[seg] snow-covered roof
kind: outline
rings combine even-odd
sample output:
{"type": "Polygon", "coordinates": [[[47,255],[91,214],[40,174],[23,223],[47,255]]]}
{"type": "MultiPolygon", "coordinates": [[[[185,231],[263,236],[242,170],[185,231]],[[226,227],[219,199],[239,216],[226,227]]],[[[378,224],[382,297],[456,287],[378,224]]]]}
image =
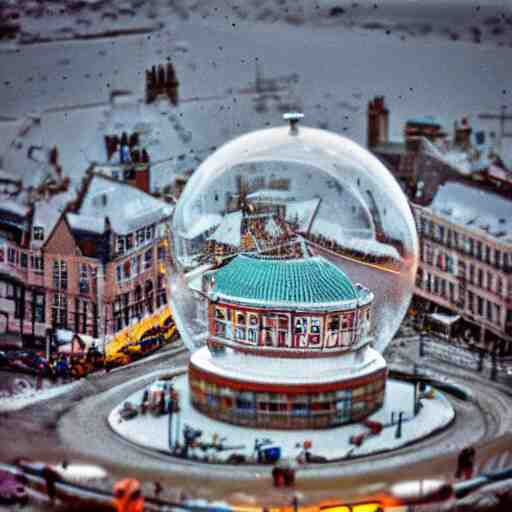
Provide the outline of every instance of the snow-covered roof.
{"type": "Polygon", "coordinates": [[[22,180],[17,176],[16,176],[12,173],[0,168],[0,180],[3,180],[16,182],[20,182],[22,180]]]}
{"type": "Polygon", "coordinates": [[[45,242],[55,226],[70,201],[76,199],[76,190],[70,188],[70,190],[56,194],[47,199],[40,199],[34,203],[34,210],[32,222],[33,228],[39,227],[43,228],[43,240],[36,240],[33,236],[31,239],[31,247],[34,249],[40,248],[45,242]]]}
{"type": "Polygon", "coordinates": [[[420,125],[424,125],[428,126],[430,125],[441,126],[441,124],[434,116],[428,115],[422,115],[424,116],[419,116],[407,119],[407,123],[408,123],[420,125]]]}
{"type": "Polygon", "coordinates": [[[21,217],[24,217],[29,213],[30,207],[24,205],[14,200],[5,199],[0,202],[0,210],[14,214],[21,217]]]}
{"type": "Polygon", "coordinates": [[[77,230],[100,234],[104,233],[105,229],[105,219],[106,218],[102,217],[83,215],[72,213],[67,213],[67,220],[70,226],[73,230],[77,230]]]}
{"type": "Polygon", "coordinates": [[[293,199],[293,194],[289,191],[285,190],[273,189],[261,189],[247,195],[247,200],[258,202],[258,201],[265,202],[285,202],[289,201],[293,199]]]}
{"type": "Polygon", "coordinates": [[[307,200],[288,203],[286,207],[286,221],[291,222],[297,220],[298,224],[298,231],[307,231],[309,228],[319,207],[320,199],[318,198],[307,200]]]}
{"type": "Polygon", "coordinates": [[[451,325],[457,321],[461,318],[460,315],[449,315],[441,313],[434,313],[430,314],[431,319],[432,319],[446,325],[451,325]]]}
{"type": "Polygon", "coordinates": [[[453,223],[462,225],[467,229],[478,232],[482,235],[497,238],[502,241],[512,242],[512,201],[491,192],[461,183],[449,182],[440,187],[431,205],[432,211],[437,215],[453,223]]]}
{"type": "Polygon", "coordinates": [[[79,214],[94,217],[108,217],[114,232],[118,234],[127,234],[145,226],[157,223],[169,217],[172,213],[173,207],[161,200],[157,199],[138,189],[124,183],[111,180],[102,176],[94,175],[80,206],[79,214]]]}
{"type": "Polygon", "coordinates": [[[221,223],[223,219],[222,215],[215,213],[202,215],[198,221],[185,233],[181,235],[184,238],[189,239],[193,239],[199,236],[205,232],[217,226],[221,223]]]}
{"type": "Polygon", "coordinates": [[[385,361],[377,351],[367,347],[359,354],[352,352],[348,352],[342,357],[288,358],[267,357],[240,353],[228,350],[225,356],[213,356],[206,346],[193,353],[191,360],[191,365],[210,373],[229,378],[251,382],[298,385],[311,383],[320,384],[339,381],[345,379],[350,380],[387,367],[385,361]]]}
{"type": "Polygon", "coordinates": [[[214,240],[217,242],[235,247],[239,247],[241,243],[241,233],[242,211],[235,211],[224,216],[223,220],[214,232],[209,238],[209,240],[214,240]]]}
{"type": "Polygon", "coordinates": [[[327,221],[327,219],[316,217],[310,230],[312,234],[321,235],[329,239],[334,240],[345,248],[355,250],[364,254],[380,257],[389,257],[399,260],[400,256],[396,248],[388,244],[380,242],[373,238],[368,237],[369,233],[368,231],[362,236],[357,236],[359,229],[352,233],[348,230],[342,228],[339,224],[327,221]]]}

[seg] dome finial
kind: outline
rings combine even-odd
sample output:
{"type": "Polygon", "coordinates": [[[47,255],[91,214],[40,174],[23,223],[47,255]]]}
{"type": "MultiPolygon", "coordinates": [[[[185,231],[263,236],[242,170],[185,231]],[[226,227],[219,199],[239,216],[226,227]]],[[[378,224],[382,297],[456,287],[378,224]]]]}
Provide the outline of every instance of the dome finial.
{"type": "Polygon", "coordinates": [[[285,114],[284,113],[283,118],[289,122],[290,128],[290,135],[297,135],[298,131],[298,124],[300,120],[304,117],[304,114],[300,112],[290,112],[285,114]]]}

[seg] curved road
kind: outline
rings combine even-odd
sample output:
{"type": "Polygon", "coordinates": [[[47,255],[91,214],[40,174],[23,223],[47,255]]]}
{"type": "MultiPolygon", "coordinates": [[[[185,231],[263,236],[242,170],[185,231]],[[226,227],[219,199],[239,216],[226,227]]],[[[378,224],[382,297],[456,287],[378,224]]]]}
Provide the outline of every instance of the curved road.
{"type": "MultiPolygon", "coordinates": [[[[167,488],[180,488],[190,495],[198,495],[211,499],[242,494],[265,495],[267,500],[275,502],[289,499],[288,493],[271,488],[270,467],[208,465],[177,459],[134,446],[113,433],[107,423],[107,417],[113,407],[155,378],[158,372],[168,372],[185,366],[188,360],[188,353],[182,352],[177,354],[163,353],[159,358],[106,374],[94,375],[67,394],[55,399],[39,403],[15,413],[1,415],[0,436],[5,441],[0,448],[0,458],[6,461],[21,455],[36,458],[94,460],[109,468],[114,476],[130,474],[146,481],[159,481],[167,488]]],[[[457,415],[451,426],[444,431],[407,447],[391,452],[319,466],[304,466],[298,473],[296,489],[314,500],[343,493],[347,497],[354,494],[369,492],[367,487],[361,488],[361,480],[368,486],[375,483],[388,484],[399,480],[423,477],[451,478],[455,470],[457,456],[461,448],[469,444],[479,445],[505,433],[512,422],[506,395],[486,382],[472,381],[471,386],[477,398],[476,404],[452,399],[457,415]]],[[[459,381],[463,382],[468,378],[458,373],[459,381]]]]}

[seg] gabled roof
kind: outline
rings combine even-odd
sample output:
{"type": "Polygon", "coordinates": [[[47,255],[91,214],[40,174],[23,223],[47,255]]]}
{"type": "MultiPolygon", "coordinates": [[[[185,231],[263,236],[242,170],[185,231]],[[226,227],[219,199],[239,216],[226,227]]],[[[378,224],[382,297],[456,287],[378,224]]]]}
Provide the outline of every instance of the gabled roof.
{"type": "Polygon", "coordinates": [[[213,240],[217,242],[235,247],[239,247],[241,243],[241,225],[243,216],[242,211],[239,210],[225,215],[222,221],[213,233],[208,239],[213,240]]]}
{"type": "Polygon", "coordinates": [[[172,206],[128,184],[99,175],[93,174],[92,179],[88,182],[86,191],[81,199],[78,214],[98,218],[104,218],[108,217],[113,231],[117,234],[126,234],[151,224],[157,223],[170,216],[173,210],[172,206]]]}
{"type": "Polygon", "coordinates": [[[288,306],[332,307],[342,302],[353,301],[359,298],[359,292],[342,270],[322,257],[316,257],[297,259],[270,259],[239,255],[228,264],[217,271],[214,275],[213,293],[219,297],[237,302],[267,306],[275,305],[288,306]]]}

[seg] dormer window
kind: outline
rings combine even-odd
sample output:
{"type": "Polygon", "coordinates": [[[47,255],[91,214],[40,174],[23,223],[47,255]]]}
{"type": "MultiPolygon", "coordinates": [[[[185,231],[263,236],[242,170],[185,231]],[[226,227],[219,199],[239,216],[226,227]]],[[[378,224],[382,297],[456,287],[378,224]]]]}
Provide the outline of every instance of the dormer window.
{"type": "Polygon", "coordinates": [[[36,240],[40,241],[44,240],[44,228],[41,226],[34,226],[33,231],[33,236],[34,240],[36,240]]]}

